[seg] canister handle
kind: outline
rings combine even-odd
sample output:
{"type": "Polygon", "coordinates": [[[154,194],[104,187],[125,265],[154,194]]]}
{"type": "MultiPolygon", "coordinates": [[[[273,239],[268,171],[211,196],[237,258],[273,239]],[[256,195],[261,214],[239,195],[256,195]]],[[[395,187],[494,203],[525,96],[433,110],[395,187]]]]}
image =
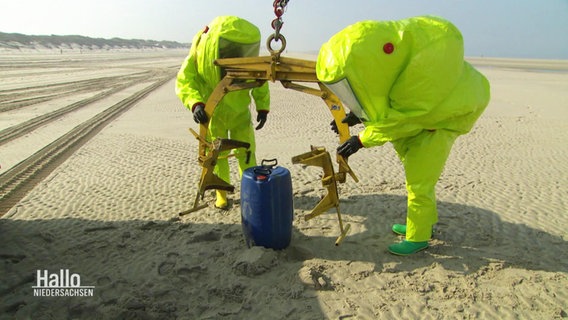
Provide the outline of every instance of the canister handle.
{"type": "Polygon", "coordinates": [[[271,169],[278,165],[276,157],[275,159],[264,159],[261,161],[261,165],[262,167],[266,167],[271,169]]]}
{"type": "Polygon", "coordinates": [[[272,171],[272,170],[277,164],[277,159],[263,159],[261,162],[261,166],[255,168],[253,171],[257,176],[267,176],[271,175],[272,171]]]}

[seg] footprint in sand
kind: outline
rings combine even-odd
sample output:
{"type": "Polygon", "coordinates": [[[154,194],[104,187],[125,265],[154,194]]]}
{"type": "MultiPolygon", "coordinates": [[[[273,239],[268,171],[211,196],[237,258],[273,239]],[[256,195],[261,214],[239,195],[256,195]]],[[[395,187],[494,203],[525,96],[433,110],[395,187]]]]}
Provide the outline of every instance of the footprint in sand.
{"type": "Polygon", "coordinates": [[[198,233],[194,235],[188,243],[207,242],[217,241],[221,239],[222,235],[221,230],[217,229],[212,229],[214,230],[210,230],[203,232],[198,233]]]}
{"type": "Polygon", "coordinates": [[[104,276],[97,279],[97,286],[104,286],[108,285],[112,282],[111,278],[107,276],[104,276]]]}
{"type": "Polygon", "coordinates": [[[182,267],[178,268],[175,272],[175,274],[177,277],[186,281],[190,281],[190,280],[206,273],[208,269],[205,265],[195,265],[197,266],[187,267],[182,267]]]}
{"type": "Polygon", "coordinates": [[[172,253],[168,253],[166,257],[166,261],[163,262],[159,265],[158,270],[159,275],[166,275],[171,273],[175,267],[179,255],[178,253],[170,252],[172,253]]]}

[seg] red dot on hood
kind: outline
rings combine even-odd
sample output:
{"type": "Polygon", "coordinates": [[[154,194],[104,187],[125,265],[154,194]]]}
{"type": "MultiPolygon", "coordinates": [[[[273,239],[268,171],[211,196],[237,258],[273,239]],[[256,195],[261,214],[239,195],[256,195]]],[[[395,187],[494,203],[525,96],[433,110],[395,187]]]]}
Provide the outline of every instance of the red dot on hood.
{"type": "Polygon", "coordinates": [[[394,46],[393,44],[389,42],[390,43],[386,43],[383,47],[383,51],[387,54],[391,54],[394,50],[394,46]]]}

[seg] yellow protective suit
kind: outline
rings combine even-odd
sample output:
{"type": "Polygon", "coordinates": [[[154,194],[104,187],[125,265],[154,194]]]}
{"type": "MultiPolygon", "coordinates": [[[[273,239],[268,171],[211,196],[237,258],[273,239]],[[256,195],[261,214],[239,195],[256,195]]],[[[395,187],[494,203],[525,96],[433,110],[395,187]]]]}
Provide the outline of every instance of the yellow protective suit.
{"type": "Polygon", "coordinates": [[[432,227],[437,221],[435,187],[457,135],[468,133],[489,102],[489,84],[485,77],[464,60],[462,35],[454,25],[440,17],[422,16],[396,21],[364,21],[349,26],[332,37],[320,50],[316,66],[318,79],[329,87],[364,124],[366,128],[357,135],[363,147],[379,146],[391,141],[404,166],[408,196],[406,240],[413,242],[427,241],[431,236],[432,227]]]}
{"type": "MultiPolygon", "coordinates": [[[[258,56],[260,44],[260,31],[256,26],[244,19],[232,16],[222,16],[214,19],[206,28],[195,35],[189,53],[178,72],[176,86],[176,93],[184,105],[191,110],[196,104],[205,103],[222,78],[223,72],[220,67],[214,65],[214,61],[219,58],[243,57],[258,56]]],[[[244,149],[236,149],[240,175],[247,167],[256,166],[254,130],[252,126],[249,108],[251,101],[250,95],[254,98],[256,110],[268,112],[270,103],[268,84],[251,90],[243,90],[231,92],[225,95],[216,108],[209,122],[209,138],[228,138],[250,143],[250,161],[246,163],[247,155],[244,149]]],[[[221,153],[214,172],[226,182],[230,182],[230,173],[229,164],[226,158],[229,152],[221,153]]]]}

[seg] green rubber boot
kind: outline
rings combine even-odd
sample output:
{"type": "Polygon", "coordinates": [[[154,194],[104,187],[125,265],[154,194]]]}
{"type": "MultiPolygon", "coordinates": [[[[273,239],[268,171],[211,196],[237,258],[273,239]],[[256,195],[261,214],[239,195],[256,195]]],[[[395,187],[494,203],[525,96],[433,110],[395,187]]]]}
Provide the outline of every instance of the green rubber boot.
{"type": "Polygon", "coordinates": [[[413,254],[428,248],[428,241],[420,242],[412,242],[405,240],[401,241],[403,242],[393,244],[388,247],[389,252],[396,255],[405,256],[413,254]]]}
{"type": "Polygon", "coordinates": [[[406,235],[406,225],[402,224],[394,224],[392,227],[392,231],[397,234],[400,235],[406,235]]]}
{"type": "MultiPolygon", "coordinates": [[[[406,225],[402,224],[394,224],[392,227],[392,231],[396,234],[405,236],[406,234],[406,225]]],[[[434,236],[434,226],[432,226],[432,231],[431,238],[435,237],[434,236]]]]}

